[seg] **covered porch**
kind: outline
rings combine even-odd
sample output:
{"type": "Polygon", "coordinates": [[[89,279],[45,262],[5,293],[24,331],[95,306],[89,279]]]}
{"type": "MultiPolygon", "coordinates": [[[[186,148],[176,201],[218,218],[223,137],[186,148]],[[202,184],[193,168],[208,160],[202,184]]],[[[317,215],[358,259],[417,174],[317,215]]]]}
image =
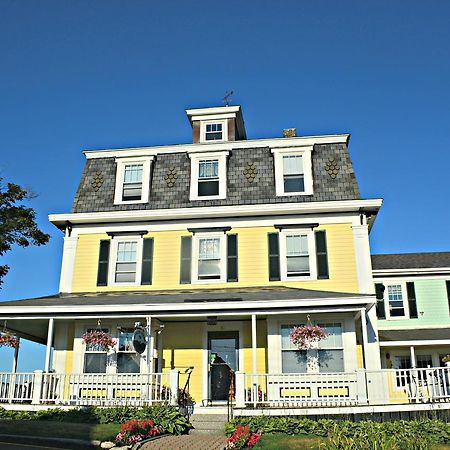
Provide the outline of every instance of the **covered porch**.
{"type": "Polygon", "coordinates": [[[7,302],[0,306],[0,321],[6,321],[8,330],[17,336],[46,344],[46,355],[43,369],[30,373],[19,373],[15,370],[20,351],[16,350],[12,372],[0,374],[0,403],[16,407],[73,406],[96,405],[100,406],[169,404],[176,405],[187,400],[187,391],[197,407],[230,404],[239,409],[352,407],[358,405],[371,405],[448,402],[450,396],[448,368],[381,369],[373,296],[307,290],[278,287],[279,288],[207,289],[192,291],[168,291],[142,294],[125,293],[69,296],[7,302]],[[287,338],[291,326],[305,324],[308,320],[330,330],[331,337],[317,347],[302,351],[292,347],[287,338]],[[81,335],[90,329],[106,329],[117,342],[114,348],[102,352],[86,347],[81,335]],[[145,331],[145,350],[139,354],[133,349],[132,334],[138,323],[145,331]]]}

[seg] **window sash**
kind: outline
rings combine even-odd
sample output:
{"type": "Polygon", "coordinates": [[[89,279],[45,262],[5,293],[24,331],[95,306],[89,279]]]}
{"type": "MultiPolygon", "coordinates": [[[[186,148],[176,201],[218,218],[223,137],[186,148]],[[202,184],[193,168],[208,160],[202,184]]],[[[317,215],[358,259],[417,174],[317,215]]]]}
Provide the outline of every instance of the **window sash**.
{"type": "Polygon", "coordinates": [[[198,174],[199,182],[204,181],[218,180],[219,176],[219,161],[216,159],[212,160],[200,160],[198,165],[199,170],[198,174]]]}
{"type": "Polygon", "coordinates": [[[122,200],[141,200],[142,196],[143,164],[130,164],[124,166],[123,185],[122,196],[122,200]]]}
{"type": "Polygon", "coordinates": [[[284,192],[304,192],[305,190],[304,178],[303,159],[303,155],[285,155],[282,157],[283,167],[283,178],[284,192]]]}
{"type": "Polygon", "coordinates": [[[387,295],[389,306],[389,312],[391,317],[400,317],[405,316],[405,309],[403,296],[402,285],[387,285],[387,295]]]}
{"type": "Polygon", "coordinates": [[[306,276],[310,275],[310,273],[308,243],[308,235],[286,235],[286,252],[287,276],[306,276]]]}
{"type": "Polygon", "coordinates": [[[223,137],[223,130],[222,123],[214,123],[210,124],[206,124],[205,129],[205,140],[221,140],[223,137]]]}
{"type": "Polygon", "coordinates": [[[138,241],[122,241],[117,243],[117,248],[115,268],[115,272],[114,276],[115,282],[136,282],[137,265],[138,241]]]}
{"type": "Polygon", "coordinates": [[[198,242],[198,279],[216,279],[221,277],[221,242],[220,238],[201,238],[198,242]]]}

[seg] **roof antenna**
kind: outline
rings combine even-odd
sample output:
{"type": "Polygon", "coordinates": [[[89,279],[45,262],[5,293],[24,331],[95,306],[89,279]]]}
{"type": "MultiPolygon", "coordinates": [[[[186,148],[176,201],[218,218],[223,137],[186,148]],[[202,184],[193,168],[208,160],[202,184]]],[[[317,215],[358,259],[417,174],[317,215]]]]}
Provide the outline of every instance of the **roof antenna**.
{"type": "Polygon", "coordinates": [[[229,106],[231,96],[235,93],[234,92],[233,90],[229,91],[226,91],[226,92],[223,98],[223,102],[225,103],[225,106],[229,106]]]}

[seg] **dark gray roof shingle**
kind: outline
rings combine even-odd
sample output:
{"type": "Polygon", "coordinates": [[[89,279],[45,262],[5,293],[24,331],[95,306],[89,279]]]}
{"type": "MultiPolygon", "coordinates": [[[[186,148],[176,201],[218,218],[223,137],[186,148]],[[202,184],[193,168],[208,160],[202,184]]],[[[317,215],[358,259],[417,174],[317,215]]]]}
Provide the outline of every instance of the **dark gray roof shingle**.
{"type": "Polygon", "coordinates": [[[115,158],[103,158],[87,160],[73,204],[72,212],[77,213],[109,211],[167,209],[206,206],[228,206],[252,204],[349,200],[360,199],[360,193],[347,146],[343,144],[325,144],[315,145],[312,153],[314,194],[310,196],[290,196],[276,197],[273,158],[269,147],[262,147],[233,149],[228,160],[227,179],[227,199],[189,201],[190,175],[190,160],[187,153],[171,153],[158,155],[153,167],[149,202],[141,204],[113,205],[116,168],[115,158]],[[257,171],[256,178],[250,183],[244,173],[245,168],[252,162],[257,171]],[[334,159],[339,169],[334,179],[326,171],[327,163],[334,159]],[[165,178],[171,168],[176,170],[177,177],[174,185],[169,187],[165,178]],[[103,178],[103,184],[98,188],[93,181],[99,173],[103,178]]]}
{"type": "Polygon", "coordinates": [[[428,252],[426,253],[414,253],[392,254],[371,255],[373,271],[374,270],[405,269],[434,268],[450,268],[450,252],[428,252]]]}

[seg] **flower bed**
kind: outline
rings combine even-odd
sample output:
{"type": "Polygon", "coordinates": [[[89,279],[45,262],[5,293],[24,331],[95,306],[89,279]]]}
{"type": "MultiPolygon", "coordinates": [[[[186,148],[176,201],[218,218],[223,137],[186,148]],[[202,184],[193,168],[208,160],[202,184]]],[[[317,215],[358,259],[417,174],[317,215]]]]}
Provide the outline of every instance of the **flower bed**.
{"type": "Polygon", "coordinates": [[[239,424],[236,429],[233,433],[227,440],[226,449],[236,449],[251,448],[255,446],[259,442],[261,438],[261,433],[257,432],[250,432],[250,425],[243,426],[239,424]]]}
{"type": "Polygon", "coordinates": [[[156,426],[152,420],[129,420],[122,425],[121,430],[117,435],[115,439],[116,443],[123,446],[126,445],[132,445],[145,439],[156,436],[160,435],[162,433],[162,429],[156,426]]]}

